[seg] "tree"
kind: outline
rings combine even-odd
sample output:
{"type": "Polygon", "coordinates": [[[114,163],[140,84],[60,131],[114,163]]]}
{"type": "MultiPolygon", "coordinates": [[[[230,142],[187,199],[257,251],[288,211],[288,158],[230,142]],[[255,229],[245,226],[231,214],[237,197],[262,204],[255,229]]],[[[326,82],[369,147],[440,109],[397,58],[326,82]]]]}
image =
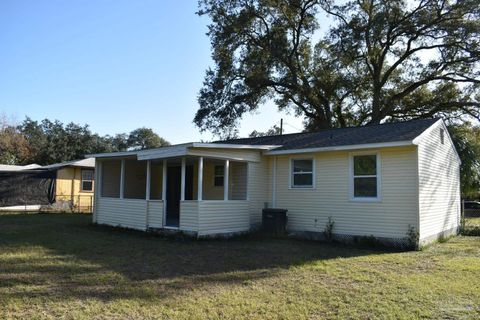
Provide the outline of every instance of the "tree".
{"type": "Polygon", "coordinates": [[[146,149],[157,148],[166,146],[170,145],[170,143],[156,134],[152,129],[147,128],[143,127],[135,130],[130,133],[127,140],[128,147],[133,150],[141,150],[146,149]]]}
{"type": "Polygon", "coordinates": [[[8,122],[5,116],[0,116],[0,163],[3,164],[10,164],[8,165],[20,164],[26,161],[29,157],[31,153],[28,143],[25,136],[20,132],[18,131],[16,127],[8,122]]]}
{"type": "Polygon", "coordinates": [[[113,136],[106,135],[105,139],[107,142],[107,152],[114,152],[127,151],[129,146],[128,141],[128,134],[122,133],[121,134],[117,134],[113,136]]]}
{"type": "Polygon", "coordinates": [[[46,136],[40,123],[34,121],[27,116],[26,119],[18,126],[18,130],[23,134],[28,142],[29,147],[31,151],[31,156],[27,160],[27,164],[31,163],[44,164],[49,164],[45,158],[44,148],[47,142],[46,140],[46,136]]]}
{"type": "Polygon", "coordinates": [[[29,163],[36,163],[44,165],[84,158],[83,157],[88,154],[107,152],[125,151],[128,147],[126,140],[126,134],[117,135],[113,138],[108,136],[102,137],[97,134],[92,133],[87,125],[82,126],[74,123],[70,123],[65,125],[59,121],[52,121],[45,119],[40,122],[31,119],[27,117],[18,128],[18,129],[25,137],[31,151],[30,157],[23,162],[29,163]]]}
{"type": "Polygon", "coordinates": [[[267,136],[271,136],[278,135],[282,134],[281,129],[279,126],[275,125],[273,126],[265,132],[260,132],[256,130],[252,131],[249,136],[250,138],[267,136]]]}
{"type": "MultiPolygon", "coordinates": [[[[40,122],[31,119],[27,117],[18,127],[11,128],[22,137],[28,151],[28,156],[17,156],[8,161],[10,162],[26,164],[33,163],[44,165],[80,159],[89,154],[155,148],[170,145],[167,141],[156,134],[152,129],[144,128],[137,129],[128,134],[123,133],[112,136],[108,135],[102,136],[91,132],[88,125],[82,125],[71,123],[65,125],[58,120],[52,121],[45,119],[40,122]]],[[[7,157],[7,153],[1,152],[0,161],[6,162],[3,158],[7,157]]],[[[0,151],[2,151],[2,136],[0,131],[0,151]]],[[[24,150],[18,146],[10,149],[24,150]]]]}
{"type": "Polygon", "coordinates": [[[350,1],[343,5],[333,5],[331,1],[304,0],[200,0],[198,15],[208,15],[212,21],[209,30],[215,67],[208,70],[198,100],[200,105],[193,122],[202,130],[210,130],[216,134],[236,126],[245,113],[257,110],[261,104],[270,99],[274,100],[280,110],[288,109],[305,118],[307,130],[332,127],[376,123],[386,119],[390,120],[436,116],[442,114],[452,117],[467,115],[479,118],[479,83],[478,78],[480,11],[477,0],[450,1],[424,0],[412,2],[404,0],[376,0],[350,1]],[[319,13],[325,13],[336,18],[335,22],[325,35],[319,37],[319,13]]]}
{"type": "Polygon", "coordinates": [[[475,198],[480,196],[480,127],[473,127],[469,124],[450,126],[449,131],[452,137],[454,144],[462,162],[461,169],[461,188],[462,196],[468,198],[475,198]]]}
{"type": "Polygon", "coordinates": [[[467,115],[480,119],[479,85],[480,33],[480,7],[477,0],[448,1],[442,0],[425,0],[412,2],[401,0],[365,0],[348,2],[346,5],[327,7],[327,11],[337,18],[337,24],[331,29],[327,38],[332,54],[340,59],[341,65],[340,71],[356,86],[351,95],[344,100],[344,107],[357,110],[356,124],[379,123],[386,118],[390,120],[400,119],[427,118],[441,115],[445,118],[456,118],[467,115]]]}

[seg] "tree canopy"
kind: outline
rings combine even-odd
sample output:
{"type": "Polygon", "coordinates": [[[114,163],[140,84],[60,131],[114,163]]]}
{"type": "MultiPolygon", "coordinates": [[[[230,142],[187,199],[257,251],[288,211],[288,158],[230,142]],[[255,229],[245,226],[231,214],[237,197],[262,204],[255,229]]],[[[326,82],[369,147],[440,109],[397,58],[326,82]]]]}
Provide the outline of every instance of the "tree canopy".
{"type": "Polygon", "coordinates": [[[13,165],[24,161],[30,157],[31,153],[28,142],[23,134],[14,126],[9,123],[5,116],[1,115],[0,118],[0,164],[6,164],[13,165]]]}
{"type": "Polygon", "coordinates": [[[479,60],[480,54],[480,7],[477,0],[423,0],[417,1],[395,0],[360,0],[337,4],[332,1],[302,0],[200,0],[198,14],[208,16],[211,20],[208,31],[211,41],[214,67],[206,71],[205,79],[198,99],[200,106],[194,118],[195,124],[202,130],[209,130],[216,134],[235,129],[239,121],[245,113],[256,111],[266,100],[274,100],[280,110],[288,110],[305,119],[306,130],[365,124],[442,115],[446,118],[472,117],[480,120],[479,60]],[[323,15],[334,17],[334,22],[324,34],[319,33],[323,15]]]}
{"type": "Polygon", "coordinates": [[[282,134],[282,128],[276,125],[273,125],[271,128],[264,132],[261,132],[256,130],[252,131],[249,135],[250,138],[267,136],[271,136],[278,135],[282,134]]]}
{"type": "Polygon", "coordinates": [[[156,134],[152,129],[142,128],[134,130],[128,134],[124,133],[113,135],[101,136],[92,132],[87,125],[81,125],[73,123],[64,124],[59,121],[51,121],[47,119],[38,122],[27,117],[20,125],[16,126],[5,121],[0,125],[0,164],[29,164],[34,163],[45,165],[83,158],[87,154],[133,150],[160,147],[170,145],[167,141],[156,134]]]}
{"type": "Polygon", "coordinates": [[[135,130],[130,133],[127,140],[128,146],[130,149],[137,150],[156,148],[170,145],[170,143],[156,134],[152,129],[147,128],[143,127],[135,130]]]}
{"type": "Polygon", "coordinates": [[[451,135],[457,151],[458,152],[462,162],[461,169],[461,177],[462,195],[468,198],[477,199],[480,195],[480,127],[473,127],[469,124],[464,124],[460,125],[450,126],[449,129],[451,135]]]}

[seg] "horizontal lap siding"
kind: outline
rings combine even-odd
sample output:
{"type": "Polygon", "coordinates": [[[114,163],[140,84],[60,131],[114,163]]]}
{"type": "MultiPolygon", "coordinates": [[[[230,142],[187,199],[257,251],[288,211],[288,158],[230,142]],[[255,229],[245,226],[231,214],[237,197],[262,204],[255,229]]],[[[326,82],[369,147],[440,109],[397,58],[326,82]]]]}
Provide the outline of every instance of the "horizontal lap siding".
{"type": "Polygon", "coordinates": [[[248,231],[250,228],[249,205],[248,201],[203,201],[199,203],[199,234],[203,235],[221,233],[248,231]]]}
{"type": "Polygon", "coordinates": [[[148,201],[148,227],[155,228],[162,228],[163,226],[163,202],[161,201],[148,201]]]}
{"type": "Polygon", "coordinates": [[[421,139],[419,145],[419,181],[420,203],[420,238],[422,239],[459,226],[460,219],[460,196],[459,163],[456,156],[454,148],[448,137],[448,133],[443,124],[439,124],[421,139]],[[441,144],[440,133],[442,127],[445,131],[445,135],[444,144],[441,144]]]}
{"type": "Polygon", "coordinates": [[[117,226],[141,230],[146,230],[147,208],[147,202],[143,200],[121,199],[115,198],[97,198],[96,219],[97,223],[106,225],[117,226]]]}
{"type": "Polygon", "coordinates": [[[398,238],[405,238],[409,225],[416,225],[418,196],[417,198],[416,150],[412,148],[380,149],[381,165],[381,181],[382,198],[381,202],[363,202],[349,201],[349,152],[338,152],[318,153],[314,155],[316,167],[316,189],[289,189],[290,157],[286,156],[277,157],[277,207],[288,209],[288,228],[293,231],[306,231],[323,232],[330,215],[334,222],[334,233],[340,234],[398,238]]]}
{"type": "Polygon", "coordinates": [[[199,205],[197,201],[182,201],[180,205],[180,230],[191,231],[198,231],[198,211],[199,205]]]}
{"type": "Polygon", "coordinates": [[[248,193],[248,198],[250,201],[250,224],[253,226],[257,226],[261,224],[262,218],[262,210],[264,206],[265,202],[269,202],[268,193],[268,158],[264,157],[261,162],[257,163],[249,163],[248,172],[248,185],[247,189],[248,193]]]}

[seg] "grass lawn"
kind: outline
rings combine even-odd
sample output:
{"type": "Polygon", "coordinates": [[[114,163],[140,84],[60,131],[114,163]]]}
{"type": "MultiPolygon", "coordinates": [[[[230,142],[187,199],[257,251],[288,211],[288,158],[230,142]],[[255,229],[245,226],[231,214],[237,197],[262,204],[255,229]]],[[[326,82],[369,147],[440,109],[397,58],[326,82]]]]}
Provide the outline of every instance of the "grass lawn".
{"type": "Polygon", "coordinates": [[[480,217],[470,217],[465,219],[465,233],[467,234],[476,235],[480,236],[480,217]]]}
{"type": "Polygon", "coordinates": [[[429,247],[419,252],[390,252],[314,242],[274,239],[248,238],[225,241],[212,241],[170,240],[141,233],[90,225],[90,216],[66,214],[2,214],[0,218],[0,318],[65,318],[69,319],[168,318],[190,319],[205,318],[285,319],[340,318],[382,319],[413,318],[450,319],[480,317],[480,237],[459,237],[429,247]]]}

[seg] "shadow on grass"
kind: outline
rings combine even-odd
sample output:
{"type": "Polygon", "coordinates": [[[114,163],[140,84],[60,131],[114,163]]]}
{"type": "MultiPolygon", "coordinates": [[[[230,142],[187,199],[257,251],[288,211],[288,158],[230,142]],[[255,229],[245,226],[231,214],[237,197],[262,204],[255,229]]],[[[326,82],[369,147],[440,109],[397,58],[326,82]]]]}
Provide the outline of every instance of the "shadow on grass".
{"type": "Polygon", "coordinates": [[[162,298],[181,294],[186,291],[212,285],[240,285],[247,282],[276,276],[283,270],[315,261],[377,254],[390,251],[361,249],[340,245],[285,239],[270,239],[256,236],[227,240],[174,240],[138,232],[91,225],[90,216],[70,214],[55,214],[21,215],[0,215],[0,293],[4,298],[15,297],[46,297],[50,299],[79,298],[95,298],[103,300],[132,297],[140,299],[162,298]]]}

